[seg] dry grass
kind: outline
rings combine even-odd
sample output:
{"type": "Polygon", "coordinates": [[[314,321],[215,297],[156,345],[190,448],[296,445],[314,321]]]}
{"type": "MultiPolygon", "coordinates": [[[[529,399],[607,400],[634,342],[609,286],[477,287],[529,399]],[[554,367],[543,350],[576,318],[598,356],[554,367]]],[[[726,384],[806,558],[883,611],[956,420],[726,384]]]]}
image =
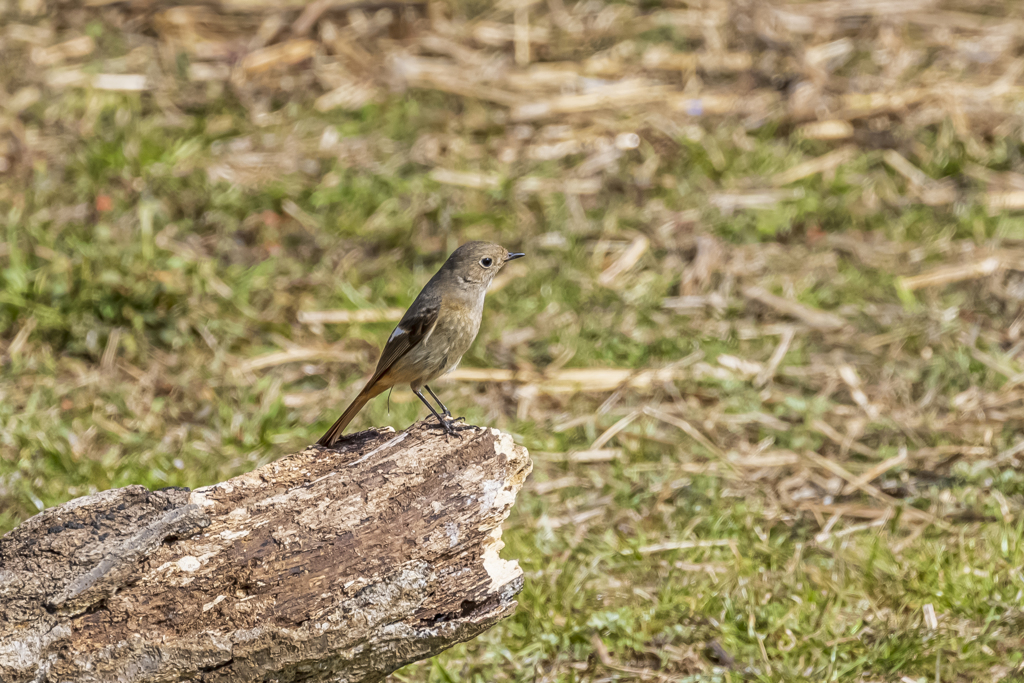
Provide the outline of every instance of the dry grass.
{"type": "MultiPolygon", "coordinates": [[[[999,680],[1022,662],[1021,421],[1024,416],[1024,158],[1024,16],[1015,4],[906,0],[775,4],[714,1],[623,4],[546,2],[222,3],[176,6],[129,1],[50,6],[43,0],[0,4],[0,211],[6,226],[0,237],[0,520],[8,528],[34,510],[100,488],[130,483],[199,485],[234,474],[314,439],[359,384],[381,340],[448,249],[467,239],[492,238],[530,254],[495,283],[481,337],[445,395],[472,420],[513,429],[537,456],[536,476],[513,517],[509,549],[531,572],[519,616],[474,643],[396,675],[402,680],[684,680],[742,676],[767,680],[999,680]]],[[[402,392],[366,410],[361,423],[408,423],[419,405],[402,392]]]]}

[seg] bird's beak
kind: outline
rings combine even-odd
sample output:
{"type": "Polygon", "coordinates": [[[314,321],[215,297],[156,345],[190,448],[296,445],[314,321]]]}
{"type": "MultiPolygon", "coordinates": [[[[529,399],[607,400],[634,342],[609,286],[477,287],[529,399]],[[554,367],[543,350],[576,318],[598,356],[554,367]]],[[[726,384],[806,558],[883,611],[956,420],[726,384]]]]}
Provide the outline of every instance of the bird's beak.
{"type": "Polygon", "coordinates": [[[525,253],[511,253],[507,256],[506,261],[509,261],[520,258],[525,256],[525,253]]]}

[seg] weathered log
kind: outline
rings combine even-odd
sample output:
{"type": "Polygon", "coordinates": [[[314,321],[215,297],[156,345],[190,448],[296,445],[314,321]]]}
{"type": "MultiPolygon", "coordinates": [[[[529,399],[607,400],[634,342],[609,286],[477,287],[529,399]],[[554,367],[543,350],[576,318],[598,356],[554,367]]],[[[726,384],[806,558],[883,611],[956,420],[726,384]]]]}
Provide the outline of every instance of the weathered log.
{"type": "Polygon", "coordinates": [[[192,491],[131,486],[77,499],[38,514],[0,539],[0,682],[231,681],[377,681],[406,663],[425,658],[475,636],[514,611],[523,578],[517,562],[500,559],[501,526],[532,466],[526,450],[498,430],[470,428],[448,441],[437,428],[421,422],[408,431],[372,430],[348,437],[331,450],[312,447],[225,482],[192,491]]]}

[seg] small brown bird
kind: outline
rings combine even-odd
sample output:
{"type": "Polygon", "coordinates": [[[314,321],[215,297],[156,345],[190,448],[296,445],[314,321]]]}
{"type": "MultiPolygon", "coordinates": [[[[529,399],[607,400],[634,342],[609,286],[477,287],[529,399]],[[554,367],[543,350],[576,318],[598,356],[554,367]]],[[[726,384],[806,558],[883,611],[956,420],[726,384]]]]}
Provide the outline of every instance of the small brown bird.
{"type": "Polygon", "coordinates": [[[464,244],[454,251],[441,268],[424,287],[388,339],[371,378],[341,416],[317,443],[322,446],[331,447],[358,412],[368,401],[396,385],[407,384],[437,419],[447,434],[453,433],[451,413],[429,387],[428,383],[454,370],[476,337],[481,321],[486,290],[506,262],[522,257],[524,253],[510,253],[500,245],[476,241],[464,244]],[[443,418],[421,393],[425,388],[442,411],[443,418]]]}

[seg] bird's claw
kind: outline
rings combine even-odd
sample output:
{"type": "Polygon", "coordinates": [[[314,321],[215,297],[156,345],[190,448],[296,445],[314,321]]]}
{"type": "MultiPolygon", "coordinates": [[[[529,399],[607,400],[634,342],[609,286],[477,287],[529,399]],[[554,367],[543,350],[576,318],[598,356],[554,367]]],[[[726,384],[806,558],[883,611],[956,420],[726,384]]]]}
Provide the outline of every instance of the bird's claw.
{"type": "Polygon", "coordinates": [[[461,432],[468,429],[472,429],[472,427],[468,425],[459,425],[459,429],[454,424],[465,420],[464,416],[447,420],[442,420],[438,425],[444,432],[446,437],[446,441],[450,441],[451,436],[456,436],[461,440],[463,436],[461,432]]]}

